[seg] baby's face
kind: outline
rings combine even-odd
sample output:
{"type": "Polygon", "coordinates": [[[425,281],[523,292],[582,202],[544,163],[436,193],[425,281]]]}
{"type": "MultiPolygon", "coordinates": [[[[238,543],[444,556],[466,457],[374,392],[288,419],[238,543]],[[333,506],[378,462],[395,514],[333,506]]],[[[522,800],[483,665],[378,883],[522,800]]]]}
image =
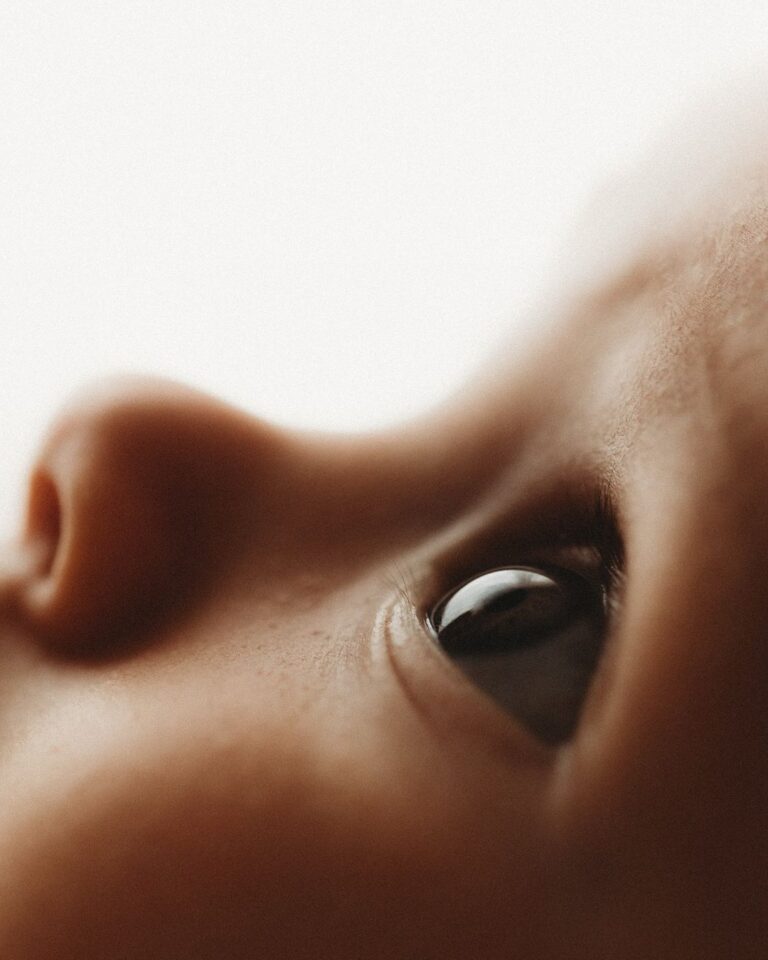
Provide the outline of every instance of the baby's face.
{"type": "Polygon", "coordinates": [[[33,469],[26,536],[6,552],[0,627],[0,956],[19,960],[300,958],[418,960],[614,958],[625,960],[763,957],[768,933],[768,227],[765,177],[711,213],[646,246],[598,285],[540,314],[547,333],[429,417],[398,431],[364,438],[331,438],[281,432],[195,392],[158,383],[121,383],[76,400],[54,426],[33,469]]]}

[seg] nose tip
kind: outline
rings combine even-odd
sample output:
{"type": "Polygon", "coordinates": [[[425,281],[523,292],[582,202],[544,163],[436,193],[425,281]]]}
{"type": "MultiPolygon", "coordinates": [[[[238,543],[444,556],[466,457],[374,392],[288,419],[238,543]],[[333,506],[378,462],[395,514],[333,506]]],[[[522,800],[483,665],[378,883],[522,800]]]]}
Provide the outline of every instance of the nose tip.
{"type": "Polygon", "coordinates": [[[50,430],[31,473],[24,534],[19,548],[25,559],[16,589],[16,609],[37,636],[57,649],[109,652],[121,638],[177,609],[206,574],[220,564],[242,530],[255,489],[280,447],[278,434],[256,420],[201,393],[164,380],[125,378],[104,382],[76,396],[62,411],[50,430]]]}

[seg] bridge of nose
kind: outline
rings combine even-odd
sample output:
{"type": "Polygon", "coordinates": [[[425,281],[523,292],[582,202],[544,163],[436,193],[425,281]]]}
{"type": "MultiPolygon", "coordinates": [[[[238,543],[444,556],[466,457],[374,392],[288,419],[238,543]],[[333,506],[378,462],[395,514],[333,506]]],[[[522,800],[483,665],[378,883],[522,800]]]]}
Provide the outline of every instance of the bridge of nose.
{"type": "Polygon", "coordinates": [[[189,388],[164,381],[129,379],[107,382],[78,396],[59,413],[32,468],[24,536],[8,555],[1,593],[34,634],[59,651],[105,646],[176,609],[242,554],[255,563],[297,564],[309,557],[329,563],[356,563],[408,543],[439,525],[473,495],[478,479],[498,468],[481,451],[477,430],[465,430],[465,435],[429,420],[414,427],[365,437],[337,437],[294,433],[276,428],[189,388]]]}

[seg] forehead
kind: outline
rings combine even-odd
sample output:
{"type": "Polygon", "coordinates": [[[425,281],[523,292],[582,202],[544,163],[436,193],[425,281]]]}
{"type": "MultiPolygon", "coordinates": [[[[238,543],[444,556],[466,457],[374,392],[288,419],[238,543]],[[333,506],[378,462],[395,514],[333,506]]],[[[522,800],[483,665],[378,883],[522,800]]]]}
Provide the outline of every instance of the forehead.
{"type": "Polygon", "coordinates": [[[544,352],[559,393],[566,398],[571,410],[602,416],[607,432],[626,441],[640,429],[674,417],[698,428],[699,434],[740,421],[740,429],[754,421],[766,436],[768,401],[768,124],[761,104],[751,125],[742,117],[710,118],[704,140],[700,134],[701,118],[681,132],[682,142],[657,149],[646,164],[594,204],[571,241],[572,257],[563,257],[572,267],[562,280],[566,295],[558,301],[555,342],[544,352]]]}
{"type": "MultiPolygon", "coordinates": [[[[510,449],[515,471],[520,463],[519,427],[521,423],[537,470],[556,472],[578,463],[596,465],[602,479],[621,487],[630,475],[649,469],[657,478],[677,476],[690,488],[746,482],[746,464],[752,464],[751,475],[757,477],[768,432],[768,121],[768,99],[754,121],[701,117],[687,126],[676,143],[669,143],[593,205],[563,251],[561,273],[552,280],[551,294],[535,318],[539,328],[532,351],[515,342],[491,368],[482,393],[490,392],[492,422],[501,425],[501,442],[510,449]],[[703,147],[698,128],[706,131],[703,147]]],[[[768,483],[768,461],[762,478],[768,483]]]]}
{"type": "Polygon", "coordinates": [[[567,241],[565,278],[576,285],[599,282],[600,278],[624,270],[632,261],[647,256],[651,250],[681,243],[745,213],[758,198],[768,176],[768,71],[765,76],[722,93],[670,122],[641,159],[606,183],[577,220],[567,241]]]}
{"type": "Polygon", "coordinates": [[[723,182],[713,204],[703,200],[699,209],[690,209],[671,232],[664,228],[675,215],[660,219],[660,225],[604,283],[578,299],[570,321],[573,335],[583,335],[590,343],[594,359],[608,361],[616,350],[637,373],[633,385],[636,400],[658,403],[664,399],[677,413],[679,404],[705,392],[712,402],[726,402],[729,397],[735,399],[745,390],[765,383],[768,325],[768,171],[759,168],[737,183],[723,182]]]}

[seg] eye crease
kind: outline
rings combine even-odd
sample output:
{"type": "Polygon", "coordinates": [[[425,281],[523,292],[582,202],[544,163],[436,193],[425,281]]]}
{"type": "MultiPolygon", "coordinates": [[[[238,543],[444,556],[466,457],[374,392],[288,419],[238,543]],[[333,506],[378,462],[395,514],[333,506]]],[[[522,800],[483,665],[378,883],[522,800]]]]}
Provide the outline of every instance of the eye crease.
{"type": "Polygon", "coordinates": [[[452,590],[434,606],[428,618],[429,629],[440,648],[477,687],[499,704],[541,741],[553,745],[567,741],[575,730],[589,684],[603,648],[607,622],[605,595],[602,587],[571,571],[552,567],[512,566],[485,571],[452,590]]]}

